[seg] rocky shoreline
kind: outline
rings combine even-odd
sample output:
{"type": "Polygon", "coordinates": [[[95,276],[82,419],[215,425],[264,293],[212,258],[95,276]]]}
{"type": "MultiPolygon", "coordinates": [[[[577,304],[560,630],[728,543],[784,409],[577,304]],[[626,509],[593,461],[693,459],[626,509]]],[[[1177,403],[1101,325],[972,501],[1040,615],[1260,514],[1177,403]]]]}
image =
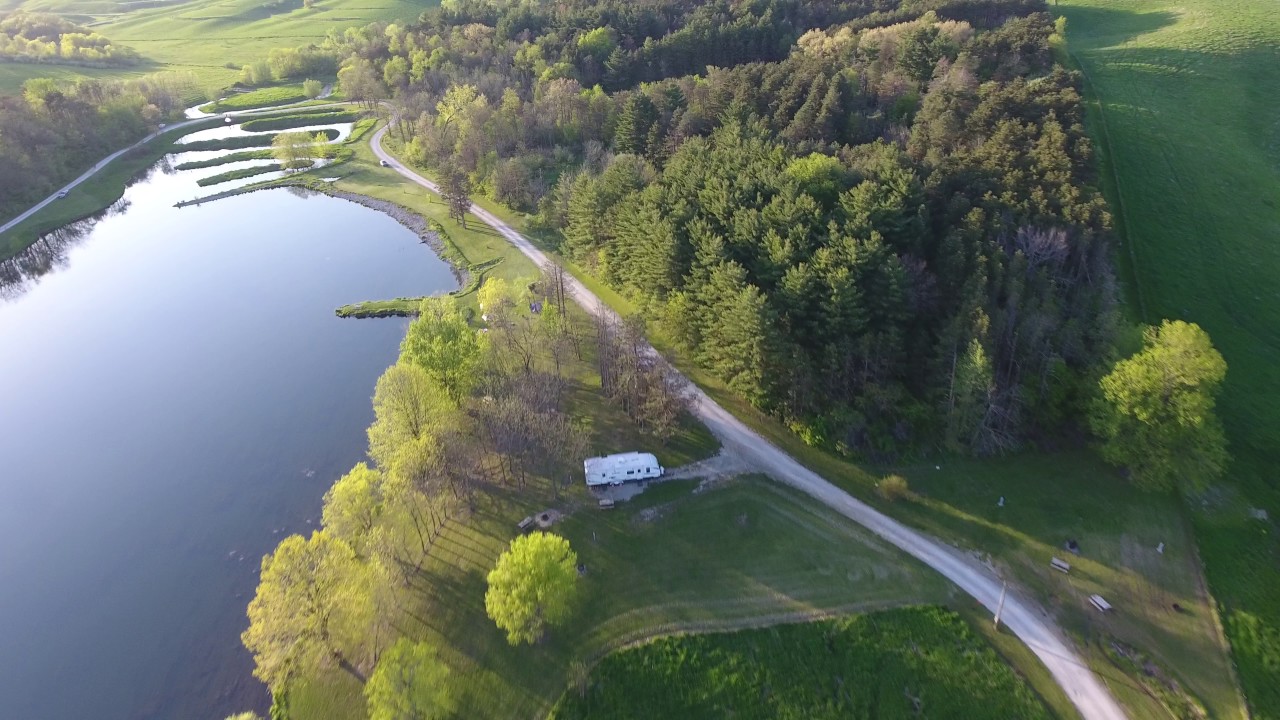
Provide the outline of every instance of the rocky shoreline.
{"type": "Polygon", "coordinates": [[[392,202],[337,189],[324,182],[300,182],[293,178],[284,178],[257,185],[251,185],[222,192],[189,201],[179,201],[175,206],[197,205],[247,193],[283,187],[315,192],[349,201],[388,215],[415,234],[449,265],[451,272],[461,288],[467,288],[472,278],[467,264],[433,226],[429,219],[407,208],[392,202]]]}
{"type": "Polygon", "coordinates": [[[416,212],[392,202],[332,188],[327,188],[322,191],[326,194],[352,202],[386,214],[417,235],[422,241],[433,249],[437,255],[447,262],[460,287],[466,287],[470,280],[470,275],[467,268],[459,263],[437,231],[432,228],[429,220],[416,212]]]}

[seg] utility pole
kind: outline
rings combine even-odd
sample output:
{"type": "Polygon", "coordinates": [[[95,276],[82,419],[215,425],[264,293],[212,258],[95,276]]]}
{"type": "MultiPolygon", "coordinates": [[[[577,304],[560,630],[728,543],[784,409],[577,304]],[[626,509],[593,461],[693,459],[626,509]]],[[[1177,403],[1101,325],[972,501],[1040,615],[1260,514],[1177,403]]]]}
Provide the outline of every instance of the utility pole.
{"type": "Polygon", "coordinates": [[[1007,582],[1002,583],[1002,590],[997,609],[995,614],[994,621],[995,629],[999,630],[1000,617],[1003,607],[1007,590],[1007,582]]]}

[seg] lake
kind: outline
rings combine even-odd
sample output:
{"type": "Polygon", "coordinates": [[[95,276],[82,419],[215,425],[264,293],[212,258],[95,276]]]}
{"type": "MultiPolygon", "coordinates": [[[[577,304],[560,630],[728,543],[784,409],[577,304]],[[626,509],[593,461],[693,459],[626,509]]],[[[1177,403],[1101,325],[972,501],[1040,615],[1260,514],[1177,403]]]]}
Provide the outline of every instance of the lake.
{"type": "Polygon", "coordinates": [[[336,306],[354,301],[447,291],[457,286],[448,266],[392,218],[344,200],[283,190],[264,191],[178,210],[173,203],[227,187],[199,189],[195,180],[236,166],[173,173],[166,160],[130,189],[105,217],[52,234],[0,275],[0,718],[126,720],[215,718],[268,705],[265,688],[251,677],[252,660],[239,642],[262,556],[288,533],[308,533],[318,524],[322,494],[337,477],[363,458],[375,380],[394,359],[406,324],[403,319],[343,320],[334,316],[336,306]]]}

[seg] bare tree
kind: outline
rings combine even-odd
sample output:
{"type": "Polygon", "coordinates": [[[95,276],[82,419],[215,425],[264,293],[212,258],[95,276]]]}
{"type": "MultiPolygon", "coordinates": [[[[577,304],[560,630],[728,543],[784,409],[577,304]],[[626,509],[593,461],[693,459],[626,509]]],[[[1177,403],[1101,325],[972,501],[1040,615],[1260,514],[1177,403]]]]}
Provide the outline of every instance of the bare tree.
{"type": "Polygon", "coordinates": [[[465,230],[466,226],[466,215],[470,208],[471,202],[469,197],[471,192],[470,181],[466,173],[455,167],[444,171],[441,186],[442,196],[449,208],[449,216],[460,224],[465,230]]]}
{"type": "Polygon", "coordinates": [[[635,315],[620,322],[608,314],[601,314],[596,322],[597,360],[603,390],[607,397],[616,402],[638,427],[666,442],[678,429],[681,417],[690,409],[693,393],[689,383],[652,349],[645,341],[643,320],[635,315]]]}

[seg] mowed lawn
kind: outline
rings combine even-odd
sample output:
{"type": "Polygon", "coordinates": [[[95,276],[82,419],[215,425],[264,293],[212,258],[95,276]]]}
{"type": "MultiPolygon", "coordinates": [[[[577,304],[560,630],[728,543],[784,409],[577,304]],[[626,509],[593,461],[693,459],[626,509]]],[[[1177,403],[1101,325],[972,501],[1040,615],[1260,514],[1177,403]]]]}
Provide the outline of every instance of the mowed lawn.
{"type": "MultiPolygon", "coordinates": [[[[607,511],[598,510],[582,488],[554,506],[572,510],[572,515],[551,530],[567,538],[587,570],[580,582],[581,600],[572,622],[534,646],[511,647],[484,614],[485,576],[516,531],[515,524],[523,515],[552,506],[532,501],[487,502],[465,523],[456,524],[437,542],[403,632],[436,643],[450,667],[458,717],[537,717],[546,713],[566,687],[569,665],[576,660],[591,662],[622,645],[677,631],[730,629],[915,603],[945,602],[953,593],[943,578],[897,553],[810,500],[762,478],[746,478],[712,491],[696,493],[697,481],[675,481],[654,486],[634,500],[607,511]]],[[[334,674],[321,683],[299,689],[289,700],[296,717],[363,718],[360,688],[349,676],[334,674]]]]}
{"type": "Polygon", "coordinates": [[[1058,10],[1068,18],[1068,45],[1090,80],[1091,124],[1102,148],[1111,192],[1127,243],[1121,252],[1133,314],[1149,322],[1178,317],[1204,326],[1230,366],[1219,407],[1235,459],[1224,482],[1207,496],[1192,500],[1193,517],[1214,595],[1219,602],[1247,697],[1256,717],[1280,718],[1280,534],[1273,522],[1280,514],[1276,464],[1280,457],[1280,205],[1280,11],[1270,0],[1064,0],[1058,10]]]}
{"type": "Polygon", "coordinates": [[[133,4],[69,0],[36,0],[22,4],[23,9],[56,12],[80,22],[93,22],[93,30],[116,42],[131,46],[142,55],[145,62],[140,67],[108,70],[0,63],[0,94],[17,93],[25,79],[36,76],[61,76],[123,77],[147,72],[166,71],[193,71],[203,86],[213,91],[235,82],[241,66],[265,58],[273,47],[295,47],[322,40],[328,31],[362,26],[374,21],[413,21],[426,9],[438,4],[432,0],[316,0],[312,8],[304,8],[301,0],[194,0],[138,9],[133,4]]]}

